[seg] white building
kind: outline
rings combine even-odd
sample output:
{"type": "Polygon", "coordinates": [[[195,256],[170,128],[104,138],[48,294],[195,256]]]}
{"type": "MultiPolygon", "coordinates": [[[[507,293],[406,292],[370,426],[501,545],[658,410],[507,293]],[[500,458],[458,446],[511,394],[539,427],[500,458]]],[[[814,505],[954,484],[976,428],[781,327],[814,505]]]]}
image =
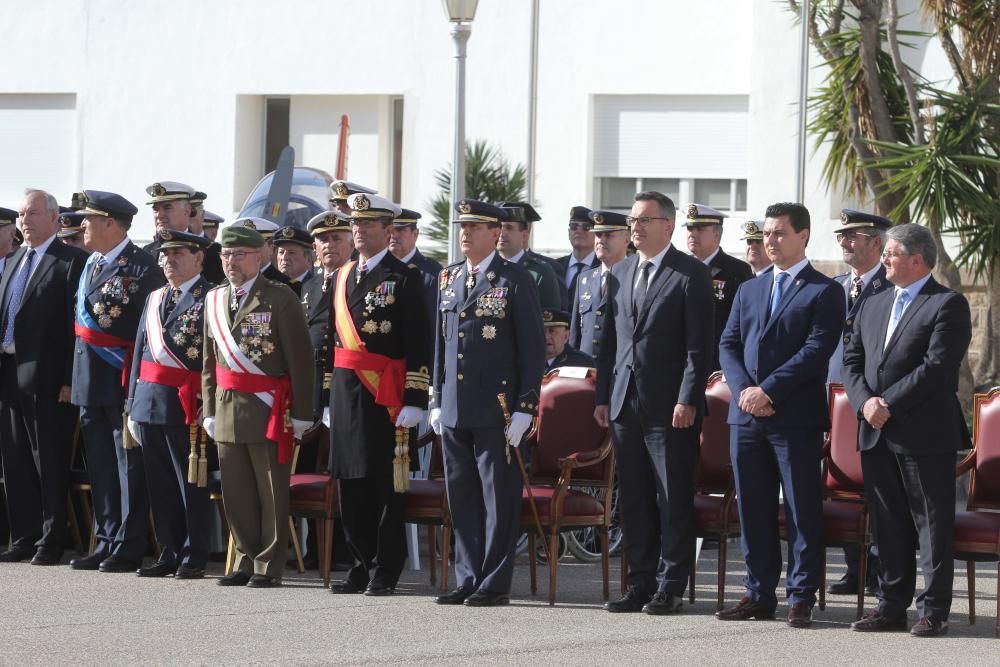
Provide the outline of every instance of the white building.
{"type": "MultiPolygon", "coordinates": [[[[72,191],[84,188],[118,191],[141,207],[132,236],[150,239],[153,225],[143,188],[155,180],[180,180],[208,193],[207,208],[228,217],[238,208],[285,142],[296,148],[296,163],[334,172],[340,115],[350,115],[348,176],[425,213],[436,191],[435,172],[451,162],[454,113],[454,48],[439,0],[179,0],[166,4],[142,0],[7,0],[3,11],[5,66],[0,71],[0,204],[16,208],[26,186],[49,189],[66,204],[72,191]]],[[[799,48],[797,18],[775,0],[540,0],[535,196],[545,222],[535,228],[535,247],[546,253],[566,252],[565,214],[572,205],[627,207],[637,188],[662,189],[681,205],[694,200],[730,211],[723,246],[741,253],[737,222],[761,217],[768,202],[795,199],[799,48]]],[[[513,161],[525,162],[528,151],[531,0],[481,0],[468,47],[467,138],[486,140],[513,161]]],[[[828,194],[818,178],[823,155],[813,153],[810,142],[805,199],[814,219],[813,259],[840,258],[829,228],[845,203],[839,193],[828,194]]],[[[918,69],[941,71],[932,41],[905,54],[918,69]]]]}

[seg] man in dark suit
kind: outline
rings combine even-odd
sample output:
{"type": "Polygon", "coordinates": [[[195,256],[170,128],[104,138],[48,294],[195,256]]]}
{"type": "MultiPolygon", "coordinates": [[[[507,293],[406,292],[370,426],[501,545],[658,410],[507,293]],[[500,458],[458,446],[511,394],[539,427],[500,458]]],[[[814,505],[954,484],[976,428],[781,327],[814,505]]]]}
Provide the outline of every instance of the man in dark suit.
{"type": "MultiPolygon", "coordinates": [[[[892,223],[888,219],[874,214],[844,208],[841,214],[841,225],[834,230],[845,262],[852,270],[833,279],[842,286],[847,307],[847,315],[838,345],[830,361],[827,382],[832,383],[842,383],[842,365],[845,343],[849,341],[854,321],[865,299],[893,286],[885,279],[885,270],[881,262],[881,256],[885,243],[885,235],[892,223]]],[[[828,586],[828,593],[849,595],[857,592],[858,557],[857,548],[843,548],[846,570],[842,578],[828,586]]],[[[877,581],[878,565],[877,550],[873,546],[869,551],[866,587],[873,592],[877,581]]]]}
{"type": "Polygon", "coordinates": [[[881,562],[877,608],[851,626],[858,631],[904,630],[907,624],[906,611],[913,599],[916,585],[915,551],[918,545],[925,588],[916,598],[920,620],[909,630],[916,636],[935,636],[947,633],[953,582],[953,537],[955,510],[955,451],[970,445],[957,395],[959,367],[971,341],[971,313],[965,297],[937,283],[931,275],[938,251],[929,230],[913,223],[891,227],[883,256],[887,280],[896,287],[866,299],[856,317],[844,359],[844,378],[850,403],[859,416],[859,442],[866,495],[875,526],[875,539],[881,562]]]}
{"type": "Polygon", "coordinates": [[[452,223],[461,225],[460,244],[465,259],[442,270],[439,281],[437,332],[430,425],[442,438],[448,500],[454,527],[457,589],[434,600],[437,604],[493,607],[508,604],[520,524],[522,480],[509,448],[519,446],[537,411],[544,360],[544,341],[541,312],[534,280],[524,267],[502,258],[495,250],[506,211],[484,202],[464,200],[457,204],[457,219],[452,223]]]}
{"type": "Polygon", "coordinates": [[[276,250],[276,267],[286,277],[288,286],[301,299],[304,286],[314,278],[313,266],[314,262],[313,241],[312,236],[305,230],[292,226],[285,226],[276,230],[272,238],[272,243],[276,250]]]}
{"type": "Polygon", "coordinates": [[[546,349],[546,361],[545,372],[566,366],[590,368],[595,365],[594,358],[575,349],[568,344],[569,334],[570,314],[565,311],[552,311],[544,310],[543,315],[546,349]]]}
{"type": "Polygon", "coordinates": [[[207,485],[198,486],[199,464],[207,477],[207,458],[201,448],[207,445],[198,428],[198,397],[201,379],[205,297],[213,285],[200,274],[205,252],[211,243],[206,237],[162,228],[157,234],[162,268],[169,284],[151,293],[140,318],[130,376],[126,408],[129,431],[142,449],[142,457],[157,541],[163,548],[156,563],[137,569],[139,577],[162,577],[173,575],[178,579],[203,578],[209,554],[211,504],[207,485]]]}
{"type": "Polygon", "coordinates": [[[712,278],[713,296],[715,301],[713,357],[711,371],[720,370],[718,344],[727,322],[737,288],[741,283],[755,276],[749,264],[727,254],[721,249],[722,227],[725,215],[715,209],[699,204],[690,204],[686,210],[687,246],[692,255],[709,267],[712,278]]]}
{"type": "Polygon", "coordinates": [[[595,268],[584,270],[576,284],[572,299],[570,335],[569,342],[575,349],[596,359],[599,355],[601,337],[608,304],[606,287],[607,277],[612,267],[626,257],[629,241],[629,233],[625,215],[611,211],[590,211],[589,217],[593,224],[593,233],[596,239],[594,250],[599,263],[595,268]]]}
{"type": "Polygon", "coordinates": [[[534,208],[524,203],[502,202],[498,205],[506,214],[497,248],[503,258],[523,266],[533,277],[537,286],[541,307],[551,309],[568,309],[568,297],[562,277],[560,264],[555,260],[544,256],[531,250],[530,246],[531,224],[542,220],[534,208]]]}
{"type": "Polygon", "coordinates": [[[76,414],[69,401],[73,362],[73,298],[88,254],[57,241],[59,205],[51,194],[38,190],[28,190],[19,213],[25,244],[8,258],[0,282],[0,410],[3,416],[0,432],[0,446],[11,535],[11,548],[0,555],[0,561],[8,562],[30,558],[34,565],[59,564],[67,535],[67,495],[69,487],[70,449],[76,414]]]}
{"type": "MultiPolygon", "coordinates": [[[[428,342],[432,347],[435,329],[438,280],[442,267],[438,262],[423,255],[416,246],[419,235],[418,221],[422,215],[418,212],[402,208],[400,215],[396,217],[390,230],[389,251],[405,264],[420,271],[423,282],[423,302],[428,315],[427,320],[430,331],[428,342]]],[[[433,349],[429,355],[433,356],[433,349]]]]}
{"type": "Polygon", "coordinates": [[[779,488],[783,491],[789,544],[786,589],[789,606],[787,623],[793,627],[809,627],[823,568],[823,530],[820,467],[823,433],[830,427],[825,383],[828,364],[843,326],[845,310],[842,287],[813,268],[804,254],[810,233],[809,211],[802,204],[778,203],[767,208],[763,242],[774,268],[739,287],[720,345],[721,366],[733,395],[728,417],[747,575],[743,578],[747,593],[739,602],[716,613],[720,620],[773,619],[777,602],[775,591],[782,569],[777,512],[779,488]]]}
{"type": "Polygon", "coordinates": [[[124,448],[122,416],[129,365],[141,313],[148,293],[163,284],[163,274],[154,258],[143,252],[129,240],[127,233],[137,208],[118,194],[88,190],[82,193],[85,244],[95,252],[87,260],[76,296],[76,341],[71,398],[72,403],[80,407],[80,424],[97,528],[94,554],[71,561],[72,568],[108,572],[135,572],[141,563],[146,547],[149,508],[140,448],[124,448]]]}
{"type": "Polygon", "coordinates": [[[331,388],[331,475],[339,480],[341,516],[345,537],[355,562],[344,581],[330,585],[333,593],[362,593],[373,596],[392,595],[406,559],[402,489],[394,488],[394,477],[409,476],[409,460],[394,456],[398,436],[420,423],[427,404],[431,362],[421,273],[408,267],[388,251],[390,227],[401,211],[397,205],[379,196],[360,193],[347,198],[352,211],[351,230],[360,259],[342,266],[334,277],[331,313],[334,324],[334,367],[331,388]]]}
{"type": "Polygon", "coordinates": [[[596,255],[595,246],[594,222],[590,218],[591,209],[584,206],[573,206],[570,211],[568,226],[568,235],[572,250],[571,254],[561,257],[557,259],[569,299],[575,294],[577,282],[581,274],[600,265],[600,261],[596,255]]]}
{"type": "Polygon", "coordinates": [[[694,472],[698,454],[700,427],[705,408],[705,388],[712,356],[712,305],[710,273],[703,264],[674,248],[670,241],[675,225],[675,206],[670,198],[658,192],[638,192],[630,214],[631,237],[638,253],[613,266],[607,283],[610,324],[604,328],[598,364],[595,418],[602,427],[610,426],[616,450],[621,505],[626,537],[625,555],[629,565],[629,588],[622,598],[604,605],[609,612],[643,612],[654,615],[679,613],[694,554],[694,472]]]}

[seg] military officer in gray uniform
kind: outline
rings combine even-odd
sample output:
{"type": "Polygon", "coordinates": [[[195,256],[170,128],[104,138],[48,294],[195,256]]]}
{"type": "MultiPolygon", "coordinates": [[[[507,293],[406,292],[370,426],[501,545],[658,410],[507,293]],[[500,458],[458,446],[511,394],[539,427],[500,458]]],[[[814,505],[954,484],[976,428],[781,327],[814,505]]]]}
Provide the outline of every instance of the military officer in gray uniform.
{"type": "Polygon", "coordinates": [[[530,227],[529,218],[539,219],[532,208],[530,216],[525,206],[505,203],[500,207],[504,216],[497,248],[502,258],[524,267],[536,283],[541,307],[549,309],[562,309],[567,299],[565,295],[565,286],[552,265],[540,255],[531,251],[529,247],[530,227]]]}
{"type": "Polygon", "coordinates": [[[599,262],[597,267],[583,271],[576,282],[572,305],[569,344],[575,349],[596,359],[599,352],[607,305],[607,275],[611,268],[626,257],[629,242],[626,216],[612,211],[596,210],[587,214],[593,225],[593,232],[595,236],[595,255],[599,262]]]}
{"type": "Polygon", "coordinates": [[[149,293],[163,284],[163,274],[154,258],[132,243],[127,235],[137,208],[118,194],[87,189],[81,196],[85,245],[93,251],[84,268],[76,296],[76,341],[70,402],[80,407],[80,424],[96,522],[96,547],[93,554],[71,561],[72,568],[108,572],[135,572],[142,561],[148,532],[148,501],[140,449],[124,449],[122,416],[126,394],[127,371],[143,306],[149,293]]]}
{"type": "Polygon", "coordinates": [[[128,427],[141,449],[156,536],[162,550],[156,563],[139,569],[137,574],[142,577],[162,577],[172,575],[179,579],[203,578],[209,554],[210,516],[211,508],[208,486],[198,486],[197,470],[198,460],[206,454],[200,446],[206,444],[198,426],[198,398],[201,378],[205,296],[214,285],[201,274],[206,251],[212,243],[206,237],[162,228],[157,234],[162,268],[169,284],[149,294],[139,325],[131,370],[127,403],[128,427]],[[195,456],[195,480],[189,478],[189,456],[195,456]]]}
{"type": "Polygon", "coordinates": [[[433,406],[429,422],[442,439],[448,496],[455,534],[457,590],[435,599],[438,604],[463,604],[470,606],[496,606],[508,603],[517,541],[519,536],[522,482],[517,465],[507,448],[519,446],[537,410],[545,350],[541,313],[534,280],[524,267],[502,258],[495,250],[505,212],[496,206],[466,199],[458,203],[455,224],[461,224],[460,247],[466,259],[443,269],[439,278],[438,317],[433,383],[433,406]]]}

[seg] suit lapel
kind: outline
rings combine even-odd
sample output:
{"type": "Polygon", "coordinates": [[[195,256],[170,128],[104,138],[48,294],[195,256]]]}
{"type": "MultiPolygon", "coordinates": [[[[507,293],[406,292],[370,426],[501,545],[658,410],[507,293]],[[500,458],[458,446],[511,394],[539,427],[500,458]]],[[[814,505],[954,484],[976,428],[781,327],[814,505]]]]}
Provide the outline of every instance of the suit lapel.
{"type": "Polygon", "coordinates": [[[637,316],[634,329],[639,330],[645,321],[650,305],[656,296],[668,279],[669,275],[674,272],[673,266],[676,258],[674,253],[680,252],[671,246],[664,256],[656,270],[649,278],[649,282],[644,301],[637,316]]]}
{"type": "MultiPolygon", "coordinates": [[[[807,264],[785,289],[776,307],[775,311],[767,321],[764,331],[765,332],[772,326],[775,321],[779,319],[784,310],[795,297],[798,292],[806,282],[805,278],[811,268],[811,264],[807,264]]],[[[771,292],[769,289],[766,300],[765,312],[770,309],[770,298],[771,292]]]]}
{"type": "MultiPolygon", "coordinates": [[[[909,322],[915,315],[929,300],[928,290],[934,278],[930,278],[906,309],[893,331],[892,335],[888,341],[884,346],[884,352],[883,357],[888,356],[901,335],[901,333],[909,322]]],[[[896,298],[892,298],[891,304],[894,304],[896,298]]],[[[883,331],[887,328],[888,320],[886,320],[886,326],[883,331]]],[[[892,305],[890,307],[890,318],[891,314],[892,305]]]]}
{"type": "Polygon", "coordinates": [[[625,309],[634,328],[636,320],[633,304],[635,277],[638,264],[638,256],[637,254],[623,261],[628,262],[623,271],[624,284],[620,285],[619,292],[623,301],[621,307],[625,309]]]}
{"type": "MultiPolygon", "coordinates": [[[[38,262],[30,278],[25,290],[25,295],[29,294],[39,283],[44,276],[51,270],[55,263],[55,257],[48,252],[38,256],[36,261],[38,262]]],[[[23,306],[25,299],[22,299],[21,305],[23,306]]],[[[53,243],[59,242],[58,240],[54,240],[53,243]]]]}

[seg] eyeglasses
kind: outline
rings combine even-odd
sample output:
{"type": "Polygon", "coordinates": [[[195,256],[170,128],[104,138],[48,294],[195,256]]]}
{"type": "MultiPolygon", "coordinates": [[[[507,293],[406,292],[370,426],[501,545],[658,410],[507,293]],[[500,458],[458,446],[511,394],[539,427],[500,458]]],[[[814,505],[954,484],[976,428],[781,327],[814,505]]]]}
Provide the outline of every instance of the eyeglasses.
{"type": "Polygon", "coordinates": [[[912,253],[898,252],[890,252],[886,251],[881,254],[882,259],[886,260],[887,259],[891,260],[893,258],[910,256],[912,253]]]}
{"type": "Polygon", "coordinates": [[[875,238],[871,235],[853,232],[848,232],[844,233],[837,233],[835,236],[837,243],[846,240],[853,243],[860,239],[868,239],[875,238]]]}
{"type": "Polygon", "coordinates": [[[248,251],[224,251],[226,250],[220,252],[220,256],[223,260],[230,261],[235,260],[239,261],[243,259],[248,255],[253,254],[248,251]]]}
{"type": "Polygon", "coordinates": [[[664,217],[654,217],[648,216],[638,217],[638,218],[629,216],[625,219],[627,224],[630,226],[637,224],[644,226],[649,224],[652,220],[664,220],[662,221],[670,220],[670,218],[664,217]]]}
{"type": "Polygon", "coordinates": [[[574,231],[580,230],[591,231],[593,227],[593,225],[586,223],[569,222],[568,226],[569,230],[574,231]]]}

